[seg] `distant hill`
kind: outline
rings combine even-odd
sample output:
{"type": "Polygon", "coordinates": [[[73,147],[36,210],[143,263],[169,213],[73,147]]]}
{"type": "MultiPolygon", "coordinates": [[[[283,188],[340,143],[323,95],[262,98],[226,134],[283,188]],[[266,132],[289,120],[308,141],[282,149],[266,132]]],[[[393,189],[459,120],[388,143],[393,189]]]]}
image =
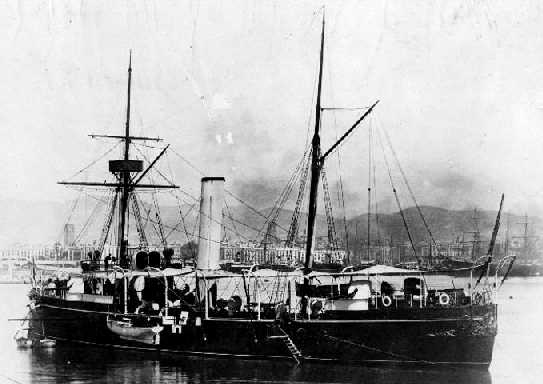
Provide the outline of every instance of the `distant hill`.
{"type": "MultiPolygon", "coordinates": [[[[78,202],[76,209],[72,212],[74,201],[63,203],[52,202],[0,201],[0,247],[4,248],[22,244],[51,245],[56,241],[62,241],[62,228],[68,217],[75,226],[75,231],[81,242],[90,243],[99,238],[104,221],[105,209],[93,199],[78,202]]],[[[423,206],[421,209],[436,240],[446,242],[461,239],[463,234],[466,241],[473,239],[470,231],[474,231],[473,210],[449,210],[437,207],[423,206]]],[[[256,211],[242,204],[234,205],[224,209],[226,234],[230,241],[260,240],[266,231],[265,220],[270,214],[272,208],[265,208],[256,211]]],[[[160,206],[160,212],[165,234],[170,242],[184,243],[198,232],[197,221],[199,205],[195,204],[178,206],[160,206]],[[179,212],[180,207],[184,217],[182,222],[179,212]]],[[[408,238],[399,212],[371,214],[371,241],[388,239],[394,242],[406,242],[408,238]]],[[[347,219],[347,229],[351,248],[356,248],[367,241],[367,213],[347,219]]],[[[429,240],[429,235],[416,208],[412,207],[403,210],[412,235],[416,242],[429,240]]],[[[146,224],[146,232],[151,243],[158,241],[159,230],[154,209],[149,203],[142,210],[143,219],[146,224]]],[[[483,240],[489,238],[494,224],[496,212],[490,211],[478,211],[481,236],[483,240]]],[[[275,235],[284,240],[291,221],[292,210],[283,209],[278,212],[275,235]]],[[[523,230],[520,224],[524,219],[521,215],[510,214],[510,235],[521,235],[523,230]]],[[[543,226],[539,217],[529,217],[529,235],[537,235],[543,226]]],[[[327,234],[326,218],[320,214],[317,218],[317,235],[322,236],[327,234]]],[[[336,231],[340,240],[345,238],[345,226],[342,218],[335,218],[336,231]]],[[[307,222],[307,214],[300,214],[299,235],[304,235],[307,222]]],[[[504,236],[507,225],[507,214],[503,214],[500,236],[504,236]]],[[[131,226],[131,241],[138,241],[133,220],[131,226]]]]}
{"type": "MultiPolygon", "coordinates": [[[[435,239],[442,242],[448,242],[463,238],[467,241],[472,239],[475,228],[473,210],[450,210],[438,207],[422,206],[421,210],[431,232],[435,239]]],[[[394,242],[405,242],[409,240],[399,211],[388,214],[372,214],[370,225],[372,242],[378,240],[390,239],[394,242]]],[[[411,234],[415,242],[427,241],[430,236],[416,208],[412,207],[403,210],[411,234]]],[[[367,241],[367,214],[362,214],[347,220],[347,230],[351,244],[367,241]]],[[[494,225],[497,213],[496,211],[477,211],[481,240],[489,239],[494,225]]],[[[504,238],[507,227],[507,221],[509,221],[510,235],[517,236],[522,234],[523,229],[520,223],[524,220],[524,216],[503,213],[499,235],[504,238]]],[[[242,207],[237,207],[233,212],[234,218],[248,224],[252,227],[261,228],[264,219],[242,207]]],[[[292,215],[292,210],[281,210],[277,220],[277,228],[276,232],[279,237],[284,237],[289,227],[292,215]]],[[[530,235],[538,233],[542,227],[542,220],[537,217],[528,217],[530,235]]],[[[327,231],[326,218],[319,214],[317,221],[317,235],[326,235],[327,231]]],[[[345,238],[345,226],[342,218],[335,217],[335,226],[338,237],[345,238]]],[[[307,222],[307,214],[302,214],[300,220],[299,233],[303,235],[307,222]]],[[[237,225],[238,229],[245,236],[251,236],[252,231],[237,225]]],[[[263,215],[267,216],[271,210],[270,208],[260,211],[263,215]]],[[[227,226],[230,227],[228,218],[226,220],[227,226]]]]}
{"type": "MultiPolygon", "coordinates": [[[[466,241],[472,241],[475,229],[474,210],[449,210],[437,207],[423,206],[421,210],[431,232],[436,241],[447,242],[464,239],[466,241]]],[[[408,242],[408,236],[399,211],[389,214],[372,215],[370,225],[372,242],[378,239],[387,239],[396,242],[408,242]]],[[[423,222],[418,211],[414,206],[403,211],[414,242],[427,241],[431,238],[423,222]]],[[[367,214],[356,216],[348,221],[348,234],[353,243],[367,242],[367,214]]],[[[505,238],[509,220],[509,236],[519,236],[523,234],[523,228],[519,223],[524,222],[524,216],[504,213],[501,219],[499,238],[505,238]]],[[[489,240],[495,223],[497,211],[477,211],[480,235],[483,242],[489,240]]],[[[537,217],[528,217],[530,235],[539,233],[542,227],[542,220],[537,217]]]]}

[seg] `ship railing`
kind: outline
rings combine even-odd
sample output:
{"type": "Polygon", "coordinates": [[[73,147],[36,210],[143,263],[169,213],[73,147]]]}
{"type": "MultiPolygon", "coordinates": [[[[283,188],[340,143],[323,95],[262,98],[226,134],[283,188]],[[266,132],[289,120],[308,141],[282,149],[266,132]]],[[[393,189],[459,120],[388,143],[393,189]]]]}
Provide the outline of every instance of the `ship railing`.
{"type": "MultiPolygon", "coordinates": [[[[473,283],[475,277],[478,279],[479,276],[473,276],[473,267],[470,272],[470,282],[468,286],[471,305],[485,305],[497,302],[499,289],[507,277],[511,267],[516,259],[516,256],[510,255],[504,257],[498,261],[496,268],[492,276],[490,274],[489,266],[482,272],[487,274],[482,276],[481,275],[482,284],[473,283]],[[499,274],[504,270],[506,266],[508,266],[501,280],[499,274]]],[[[476,260],[475,264],[478,266],[486,262],[487,258],[485,255],[476,260]]]]}
{"type": "MultiPolygon", "coordinates": [[[[419,292],[412,290],[407,291],[402,288],[397,288],[390,292],[385,293],[378,290],[372,289],[368,299],[368,310],[376,309],[381,310],[403,308],[419,309],[429,307],[449,307],[471,305],[471,297],[467,295],[464,288],[452,287],[421,287],[419,292]]],[[[311,304],[314,300],[318,300],[322,301],[323,307],[323,311],[332,310],[329,305],[334,306],[334,301],[347,299],[342,296],[312,296],[303,298],[297,294],[297,302],[294,312],[307,318],[311,318],[311,304]],[[305,308],[303,303],[308,303],[305,308]]],[[[481,293],[479,302],[488,303],[491,299],[490,295],[481,293]]]]}
{"type": "Polygon", "coordinates": [[[516,256],[511,255],[509,256],[505,256],[501,259],[499,260],[496,268],[495,273],[494,279],[496,288],[498,288],[498,284],[499,280],[498,274],[504,269],[507,264],[508,268],[505,272],[503,280],[507,278],[509,270],[512,266],[515,260],[516,260],[516,256]]]}
{"type": "Polygon", "coordinates": [[[65,299],[67,293],[69,289],[69,287],[43,287],[41,291],[43,296],[57,297],[58,298],[65,299]]]}
{"type": "Polygon", "coordinates": [[[494,276],[493,297],[495,302],[497,301],[499,288],[501,287],[507,278],[512,267],[516,259],[516,255],[507,255],[498,261],[494,276]],[[505,269],[506,265],[507,267],[503,276],[500,281],[499,275],[501,271],[505,269]]]}
{"type": "MultiPolygon", "coordinates": [[[[255,264],[250,267],[243,270],[241,276],[239,276],[240,281],[232,285],[228,285],[226,296],[221,297],[224,301],[224,297],[236,297],[231,295],[240,295],[239,309],[234,310],[234,312],[252,318],[258,321],[271,316],[276,312],[278,305],[287,305],[289,313],[292,308],[286,304],[284,294],[280,298],[279,295],[274,296],[274,292],[278,290],[276,282],[271,283],[265,279],[270,278],[270,275],[259,275],[257,272],[257,265],[255,264]],[[236,293],[238,289],[242,290],[236,293]]],[[[216,276],[212,275],[208,275],[203,271],[199,270],[196,272],[201,283],[199,291],[199,302],[204,312],[205,319],[207,319],[216,315],[222,315],[224,308],[211,305],[213,292],[210,287],[210,283],[216,276]]],[[[286,278],[283,282],[286,289],[290,292],[291,283],[286,278]]]]}
{"type": "Polygon", "coordinates": [[[112,270],[115,268],[120,268],[117,262],[110,262],[106,263],[103,261],[99,261],[92,259],[84,259],[79,261],[81,269],[85,272],[108,271],[112,270]]]}

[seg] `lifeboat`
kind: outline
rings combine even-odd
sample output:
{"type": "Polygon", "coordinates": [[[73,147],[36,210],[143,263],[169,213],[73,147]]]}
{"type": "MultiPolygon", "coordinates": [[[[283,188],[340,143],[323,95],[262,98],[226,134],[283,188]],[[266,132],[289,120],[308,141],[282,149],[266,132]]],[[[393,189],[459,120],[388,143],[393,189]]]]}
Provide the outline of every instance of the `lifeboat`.
{"type": "Polygon", "coordinates": [[[160,343],[160,333],[164,327],[157,325],[150,327],[146,327],[134,326],[131,320],[124,318],[119,320],[107,318],[107,326],[110,331],[120,337],[121,339],[145,344],[156,345],[160,343]]]}
{"type": "Polygon", "coordinates": [[[39,347],[46,348],[54,348],[56,345],[56,340],[47,338],[42,338],[44,339],[39,340],[39,347]]]}

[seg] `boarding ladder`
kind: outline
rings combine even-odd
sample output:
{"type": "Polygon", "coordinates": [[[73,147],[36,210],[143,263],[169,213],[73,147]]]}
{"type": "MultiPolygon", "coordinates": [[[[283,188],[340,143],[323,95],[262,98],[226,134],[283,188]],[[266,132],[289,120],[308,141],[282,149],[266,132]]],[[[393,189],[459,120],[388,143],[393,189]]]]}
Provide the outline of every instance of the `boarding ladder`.
{"type": "Polygon", "coordinates": [[[292,358],[296,361],[298,366],[301,362],[303,356],[301,352],[287,333],[277,324],[274,328],[280,332],[280,335],[269,336],[268,339],[278,339],[282,341],[288,349],[292,358]]]}

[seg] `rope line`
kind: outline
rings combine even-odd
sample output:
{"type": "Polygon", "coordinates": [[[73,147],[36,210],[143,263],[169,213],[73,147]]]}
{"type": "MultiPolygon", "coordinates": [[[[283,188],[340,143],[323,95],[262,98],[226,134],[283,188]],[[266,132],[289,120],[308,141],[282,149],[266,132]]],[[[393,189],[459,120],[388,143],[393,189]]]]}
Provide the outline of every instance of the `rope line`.
{"type": "Polygon", "coordinates": [[[439,248],[430,228],[429,224],[428,224],[420,206],[417,201],[414,193],[411,187],[405,174],[395,150],[394,149],[390,138],[386,129],[382,128],[386,139],[397,165],[402,177],[405,184],[414,203],[424,225],[430,237],[432,242],[438,251],[439,254],[441,255],[439,248]]]}
{"type": "Polygon", "coordinates": [[[399,358],[403,360],[421,362],[434,365],[435,363],[427,360],[419,359],[409,356],[392,352],[386,351],[360,343],[356,343],[349,340],[341,339],[330,335],[324,334],[324,337],[339,342],[354,346],[374,352],[381,353],[393,357],[399,358]]]}
{"type": "Polygon", "coordinates": [[[416,250],[409,228],[407,221],[402,209],[400,202],[394,183],[392,175],[391,170],[386,154],[380,133],[378,130],[378,135],[379,141],[381,145],[384,161],[386,165],[389,177],[390,182],[395,198],[399,211],[401,217],[409,239],[411,247],[413,251],[413,255],[416,257],[419,268],[421,265],[421,260],[417,255],[416,250]]]}
{"type": "Polygon", "coordinates": [[[108,150],[99,157],[83,168],[68,178],[67,180],[69,180],[89,169],[91,167],[106,156],[120,145],[121,141],[120,141],[114,145],[108,150]]]}

